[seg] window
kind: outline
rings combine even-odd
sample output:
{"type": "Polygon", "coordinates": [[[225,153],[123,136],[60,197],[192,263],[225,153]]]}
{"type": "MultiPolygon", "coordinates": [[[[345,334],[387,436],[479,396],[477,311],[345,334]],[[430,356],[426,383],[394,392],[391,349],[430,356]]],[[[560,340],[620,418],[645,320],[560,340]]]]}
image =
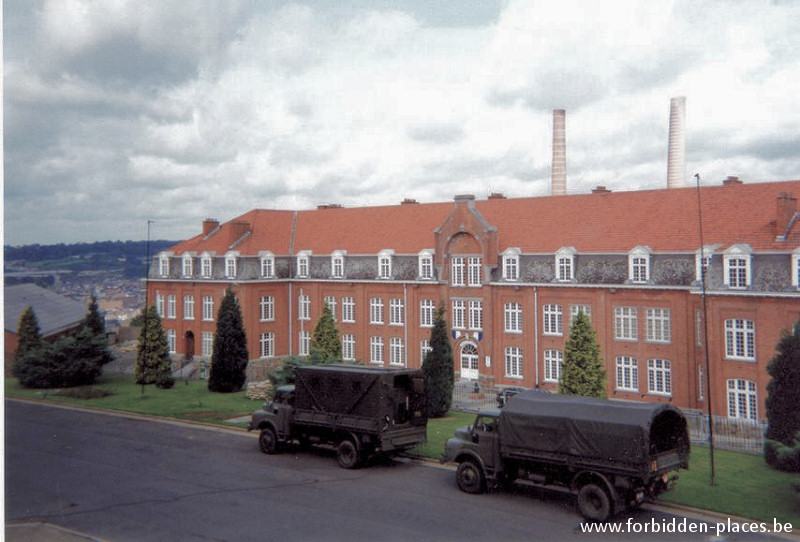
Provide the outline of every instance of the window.
{"type": "Polygon", "coordinates": [[[588,318],[591,323],[591,305],[572,305],[570,308],[570,326],[572,325],[575,319],[580,312],[583,312],[588,318]]]}
{"type": "Polygon", "coordinates": [[[393,250],[384,250],[379,254],[378,258],[378,262],[379,272],[378,277],[381,279],[392,279],[392,260],[393,250]]]}
{"type": "Polygon", "coordinates": [[[742,319],[730,319],[725,321],[725,334],[726,358],[736,360],[755,361],[755,339],[754,322],[742,319]]]}
{"type": "Polygon", "coordinates": [[[556,277],[559,282],[571,282],[574,277],[574,257],[576,250],[572,247],[566,247],[568,248],[563,248],[557,252],[555,257],[556,277]]]}
{"type": "Polygon", "coordinates": [[[370,363],[375,363],[384,364],[384,341],[382,337],[374,336],[370,338],[370,363]]]}
{"type": "Polygon", "coordinates": [[[800,248],[798,248],[793,251],[791,258],[791,282],[792,286],[800,288],[800,248]]]}
{"type": "Polygon", "coordinates": [[[466,329],[466,302],[462,300],[452,300],[452,327],[455,329],[466,329]]]}
{"type": "Polygon", "coordinates": [[[214,332],[202,332],[201,339],[201,355],[204,357],[211,357],[213,352],[213,346],[214,332]]]}
{"type": "Polygon", "coordinates": [[[559,382],[563,361],[563,352],[558,350],[548,350],[550,349],[544,351],[544,380],[547,382],[559,382]]]}
{"type": "Polygon", "coordinates": [[[505,348],[505,377],[520,378],[523,376],[522,368],[523,364],[521,347],[511,346],[505,348]]]}
{"type": "Polygon", "coordinates": [[[465,258],[460,256],[453,256],[451,259],[451,286],[466,286],[465,277],[466,265],[465,258]]]}
{"type": "Polygon", "coordinates": [[[165,307],[164,294],[160,293],[156,293],[155,300],[156,311],[159,317],[163,319],[165,316],[165,307]]]}
{"type": "Polygon", "coordinates": [[[637,309],[633,307],[615,307],[615,314],[614,331],[616,340],[636,341],[638,338],[637,325],[637,309]]]}
{"type": "Polygon", "coordinates": [[[635,358],[628,356],[620,356],[616,358],[616,388],[621,391],[638,391],[638,363],[635,358]]]}
{"type": "Polygon", "coordinates": [[[725,253],[723,261],[724,265],[724,284],[732,289],[745,289],[751,284],[751,271],[752,249],[747,245],[734,245],[725,253]]]}
{"type": "Polygon", "coordinates": [[[300,356],[305,356],[309,355],[310,349],[311,335],[309,331],[304,330],[299,332],[299,344],[298,348],[300,356]]]}
{"type": "Polygon", "coordinates": [[[212,258],[209,254],[205,253],[201,257],[201,274],[203,278],[210,278],[212,275],[212,258]]]}
{"type": "Polygon", "coordinates": [[[651,252],[648,247],[637,247],[629,253],[628,263],[629,261],[629,280],[634,283],[647,283],[650,279],[650,256],[651,252]]]}
{"type": "Polygon", "coordinates": [[[266,332],[260,334],[260,339],[259,343],[260,347],[260,358],[269,358],[274,357],[275,353],[275,336],[274,332],[266,332]]]}
{"type": "Polygon", "coordinates": [[[482,257],[469,257],[468,260],[468,286],[473,287],[477,287],[481,286],[482,282],[482,257]]]}
{"type": "Polygon", "coordinates": [[[311,303],[310,296],[302,294],[299,295],[298,302],[298,309],[299,307],[298,318],[300,320],[307,321],[311,319],[310,313],[311,311],[311,303]]]}
{"type": "Polygon", "coordinates": [[[483,322],[482,301],[476,300],[471,300],[468,305],[469,309],[469,329],[474,330],[483,330],[483,322]]]}
{"type": "Polygon", "coordinates": [[[235,278],[237,275],[237,260],[238,252],[234,252],[226,254],[225,259],[226,278],[235,278]]]}
{"type": "Polygon", "coordinates": [[[189,254],[185,254],[182,259],[182,273],[183,277],[191,277],[193,274],[193,257],[189,254]]]}
{"type": "Polygon", "coordinates": [[[355,361],[355,336],[351,334],[342,334],[342,352],[343,360],[348,361],[355,361]]]}
{"type": "Polygon", "coordinates": [[[703,343],[704,328],[703,323],[703,315],[701,310],[695,310],[695,346],[702,347],[703,343]]]}
{"type": "Polygon", "coordinates": [[[354,297],[342,297],[342,322],[353,323],[355,322],[355,304],[354,297]]]}
{"type": "Polygon", "coordinates": [[[671,372],[669,360],[655,359],[648,359],[648,389],[649,393],[667,395],[671,395],[671,372]]]}
{"type": "Polygon", "coordinates": [[[324,302],[328,307],[334,321],[337,321],[337,317],[336,313],[337,307],[337,301],[335,296],[327,296],[324,298],[324,302]]]}
{"type": "Polygon", "coordinates": [[[370,324],[383,324],[383,300],[379,298],[370,298],[370,324]]]}
{"type": "Polygon", "coordinates": [[[214,321],[214,302],[212,296],[203,296],[202,301],[202,321],[214,321]]]}
{"type": "Polygon", "coordinates": [[[433,327],[434,318],[435,312],[435,307],[434,300],[429,299],[425,299],[420,301],[420,327],[433,327]]]}
{"type": "Polygon", "coordinates": [[[390,340],[390,365],[405,365],[405,351],[404,342],[402,338],[396,337],[391,337],[390,340]]]}
{"type": "Polygon", "coordinates": [[[176,295],[170,294],[167,298],[167,308],[166,317],[172,319],[176,319],[176,295]]]}
{"type": "Polygon", "coordinates": [[[698,400],[703,401],[705,397],[705,373],[703,365],[698,365],[698,400]]]}
{"type": "Polygon", "coordinates": [[[505,332],[512,333],[522,333],[522,311],[521,304],[516,302],[504,304],[504,319],[505,327],[504,325],[505,332]]]}
{"type": "Polygon", "coordinates": [[[334,278],[344,278],[344,251],[337,251],[332,254],[331,259],[331,276],[334,278]]]}
{"type": "Polygon", "coordinates": [[[159,257],[159,274],[161,277],[165,277],[169,276],[170,270],[170,260],[169,255],[165,254],[161,254],[159,257]]]}
{"type": "Polygon", "coordinates": [[[430,339],[423,339],[420,343],[420,364],[424,361],[428,353],[432,351],[432,347],[430,345],[430,339]]]}
{"type": "Polygon", "coordinates": [[[274,255],[269,252],[265,252],[260,254],[260,273],[262,278],[273,278],[275,275],[275,262],[274,255]]]}
{"type": "Polygon", "coordinates": [[[274,296],[261,296],[259,305],[260,309],[260,321],[272,321],[275,319],[275,315],[274,296]]]}
{"type": "Polygon", "coordinates": [[[168,329],[166,333],[167,337],[168,350],[170,354],[174,354],[177,352],[176,337],[176,330],[172,329],[168,329]]]}
{"type": "Polygon", "coordinates": [[[185,320],[194,320],[194,296],[190,294],[184,296],[183,305],[183,316],[185,320]]]}
{"type": "Polygon", "coordinates": [[[742,379],[727,379],[728,405],[728,414],[729,418],[735,418],[751,420],[758,420],[758,414],[757,390],[755,382],[742,379]]]}
{"type": "Polygon", "coordinates": [[[670,309],[652,308],[646,309],[646,341],[656,343],[671,343],[671,324],[670,309]]]}
{"type": "Polygon", "coordinates": [[[433,269],[433,251],[429,250],[424,250],[418,254],[418,270],[419,278],[425,280],[429,280],[434,278],[433,269]]]}
{"type": "Polygon", "coordinates": [[[543,305],[543,333],[546,335],[563,335],[562,313],[562,309],[560,305],[551,304],[543,305]]]}
{"type": "Polygon", "coordinates": [[[404,305],[402,299],[390,299],[390,316],[389,325],[404,325],[404,305]]]}
{"type": "Polygon", "coordinates": [[[712,264],[713,251],[713,247],[703,247],[702,251],[698,250],[695,256],[695,280],[702,281],[704,276],[707,277],[712,264]]]}
{"type": "Polygon", "coordinates": [[[502,260],[502,278],[507,281],[515,281],[519,280],[519,266],[520,250],[517,248],[509,248],[504,252],[502,260]]]}
{"type": "Polygon", "coordinates": [[[310,251],[300,251],[297,256],[297,278],[309,278],[310,258],[310,251]]]}

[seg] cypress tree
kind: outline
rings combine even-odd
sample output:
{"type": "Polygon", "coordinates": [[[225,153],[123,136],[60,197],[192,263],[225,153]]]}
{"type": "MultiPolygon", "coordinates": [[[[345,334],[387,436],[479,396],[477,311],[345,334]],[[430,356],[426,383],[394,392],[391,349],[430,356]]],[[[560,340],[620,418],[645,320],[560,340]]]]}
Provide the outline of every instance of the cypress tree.
{"type": "Polygon", "coordinates": [[[81,343],[81,348],[84,350],[86,359],[90,359],[99,366],[104,365],[112,361],[113,357],[108,347],[108,341],[105,332],[105,324],[103,316],[100,313],[96,297],[93,292],[88,308],[87,312],[76,338],[81,343]]]}
{"type": "Polygon", "coordinates": [[[42,342],[42,338],[38,320],[32,306],[28,306],[26,310],[21,314],[18,324],[17,332],[18,338],[18,345],[15,358],[23,354],[40,346],[42,342]]]}
{"type": "Polygon", "coordinates": [[[232,289],[229,285],[224,296],[218,313],[216,334],[214,340],[210,374],[208,384],[208,389],[213,392],[227,393],[240,391],[246,382],[246,370],[249,359],[247,348],[247,343],[240,306],[232,289]]]}
{"type": "Polygon", "coordinates": [[[313,333],[310,348],[310,358],[316,362],[335,361],[340,361],[342,356],[342,352],[338,329],[329,306],[325,302],[323,310],[318,320],[313,333]]]}
{"type": "Polygon", "coordinates": [[[140,385],[155,384],[159,387],[170,388],[174,383],[167,339],[159,316],[154,306],[147,306],[144,321],[137,347],[137,354],[134,369],[135,382],[140,385]]]}
{"type": "Polygon", "coordinates": [[[595,332],[591,325],[590,318],[581,310],[573,322],[569,338],[566,343],[563,363],[559,383],[559,393],[602,398],[607,398],[605,369],[603,361],[600,357],[600,351],[595,332]]]}
{"type": "Polygon", "coordinates": [[[452,397],[454,384],[453,365],[453,354],[447,330],[447,323],[444,316],[445,312],[444,304],[440,303],[434,318],[434,323],[430,337],[430,345],[431,349],[427,354],[422,366],[422,371],[426,378],[428,407],[428,418],[443,417],[449,410],[452,403],[452,397]]]}
{"type": "Polygon", "coordinates": [[[800,320],[794,325],[791,333],[784,330],[776,347],[777,353],[768,363],[767,370],[771,377],[767,390],[766,406],[767,430],[765,434],[765,459],[772,467],[782,470],[796,472],[800,471],[800,392],[800,320]]]}

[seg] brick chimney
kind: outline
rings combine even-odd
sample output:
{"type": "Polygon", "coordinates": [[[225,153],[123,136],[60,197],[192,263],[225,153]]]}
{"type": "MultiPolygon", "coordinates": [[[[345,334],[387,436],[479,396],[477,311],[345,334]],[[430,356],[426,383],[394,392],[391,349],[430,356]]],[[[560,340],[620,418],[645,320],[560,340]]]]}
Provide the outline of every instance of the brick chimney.
{"type": "Polygon", "coordinates": [[[786,193],[782,193],[777,197],[776,218],[776,235],[780,237],[785,235],[792,224],[798,210],[797,203],[797,199],[786,193]]]}
{"type": "Polygon", "coordinates": [[[730,175],[724,180],[723,181],[723,185],[727,186],[730,185],[739,185],[743,184],[743,180],[742,182],[738,177],[739,176],[730,176],[730,175]]]}
{"type": "Polygon", "coordinates": [[[602,185],[598,185],[596,188],[592,189],[592,194],[602,194],[611,193],[611,190],[606,187],[607,186],[602,185]]]}
{"type": "Polygon", "coordinates": [[[493,192],[489,194],[488,198],[489,200],[500,199],[506,199],[505,195],[499,192],[493,192]]]}
{"type": "Polygon", "coordinates": [[[211,218],[208,218],[203,221],[203,235],[206,236],[210,235],[213,231],[219,227],[219,220],[211,218]]]}

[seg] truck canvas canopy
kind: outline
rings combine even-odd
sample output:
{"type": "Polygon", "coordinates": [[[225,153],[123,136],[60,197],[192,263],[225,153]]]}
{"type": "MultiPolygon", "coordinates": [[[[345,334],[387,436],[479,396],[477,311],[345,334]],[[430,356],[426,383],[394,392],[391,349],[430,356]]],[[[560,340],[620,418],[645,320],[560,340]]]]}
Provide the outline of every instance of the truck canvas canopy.
{"type": "Polygon", "coordinates": [[[560,456],[568,464],[572,458],[579,458],[583,461],[614,462],[621,466],[643,467],[661,452],[678,449],[681,461],[687,465],[690,446],[685,418],[679,409],[668,403],[638,403],[541,393],[531,390],[517,395],[510,399],[500,413],[499,430],[503,437],[503,447],[511,454],[544,454],[560,456]]]}

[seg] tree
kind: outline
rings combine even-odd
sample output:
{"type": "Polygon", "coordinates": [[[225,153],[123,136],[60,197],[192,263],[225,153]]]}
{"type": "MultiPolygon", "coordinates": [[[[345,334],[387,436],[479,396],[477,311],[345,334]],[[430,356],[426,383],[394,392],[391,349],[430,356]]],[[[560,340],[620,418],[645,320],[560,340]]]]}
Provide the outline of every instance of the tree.
{"type": "Polygon", "coordinates": [[[342,355],[341,344],[337,327],[330,308],[326,302],[322,312],[318,320],[314,330],[310,346],[310,353],[312,360],[319,361],[327,360],[332,358],[340,362],[342,355]]]}
{"type": "Polygon", "coordinates": [[[42,342],[41,332],[39,327],[38,320],[32,307],[29,306],[20,317],[17,330],[18,342],[15,358],[27,352],[40,346],[42,342]]]}
{"type": "Polygon", "coordinates": [[[771,377],[767,390],[766,407],[767,429],[765,435],[765,459],[773,468],[794,472],[800,472],[800,393],[800,319],[793,327],[792,333],[784,330],[776,347],[777,353],[768,363],[767,370],[771,377]]]}
{"type": "Polygon", "coordinates": [[[227,393],[240,391],[246,382],[246,370],[249,359],[247,348],[247,342],[239,303],[230,285],[224,296],[218,313],[216,334],[214,339],[210,374],[208,384],[208,389],[213,392],[227,393]]]}
{"type": "Polygon", "coordinates": [[[144,322],[139,338],[134,369],[135,382],[141,386],[153,384],[161,388],[170,388],[175,384],[172,375],[172,366],[167,339],[161,320],[154,306],[149,306],[145,309],[144,322]]]}
{"type": "Polygon", "coordinates": [[[80,329],[76,337],[84,349],[84,354],[86,358],[94,361],[97,365],[102,366],[112,361],[113,357],[108,348],[108,341],[105,332],[105,323],[98,306],[96,296],[92,294],[87,313],[83,321],[80,329]]]}
{"type": "Polygon", "coordinates": [[[422,367],[422,371],[426,378],[428,406],[428,417],[433,418],[444,416],[449,410],[452,403],[452,397],[454,384],[453,365],[453,354],[447,330],[447,323],[444,316],[445,312],[444,304],[440,303],[435,316],[429,342],[431,349],[425,357],[422,367]]]}
{"type": "Polygon", "coordinates": [[[590,318],[580,310],[573,322],[570,335],[566,343],[563,363],[559,381],[559,393],[602,398],[607,398],[605,369],[603,361],[600,357],[600,351],[595,332],[591,325],[590,318]]]}

